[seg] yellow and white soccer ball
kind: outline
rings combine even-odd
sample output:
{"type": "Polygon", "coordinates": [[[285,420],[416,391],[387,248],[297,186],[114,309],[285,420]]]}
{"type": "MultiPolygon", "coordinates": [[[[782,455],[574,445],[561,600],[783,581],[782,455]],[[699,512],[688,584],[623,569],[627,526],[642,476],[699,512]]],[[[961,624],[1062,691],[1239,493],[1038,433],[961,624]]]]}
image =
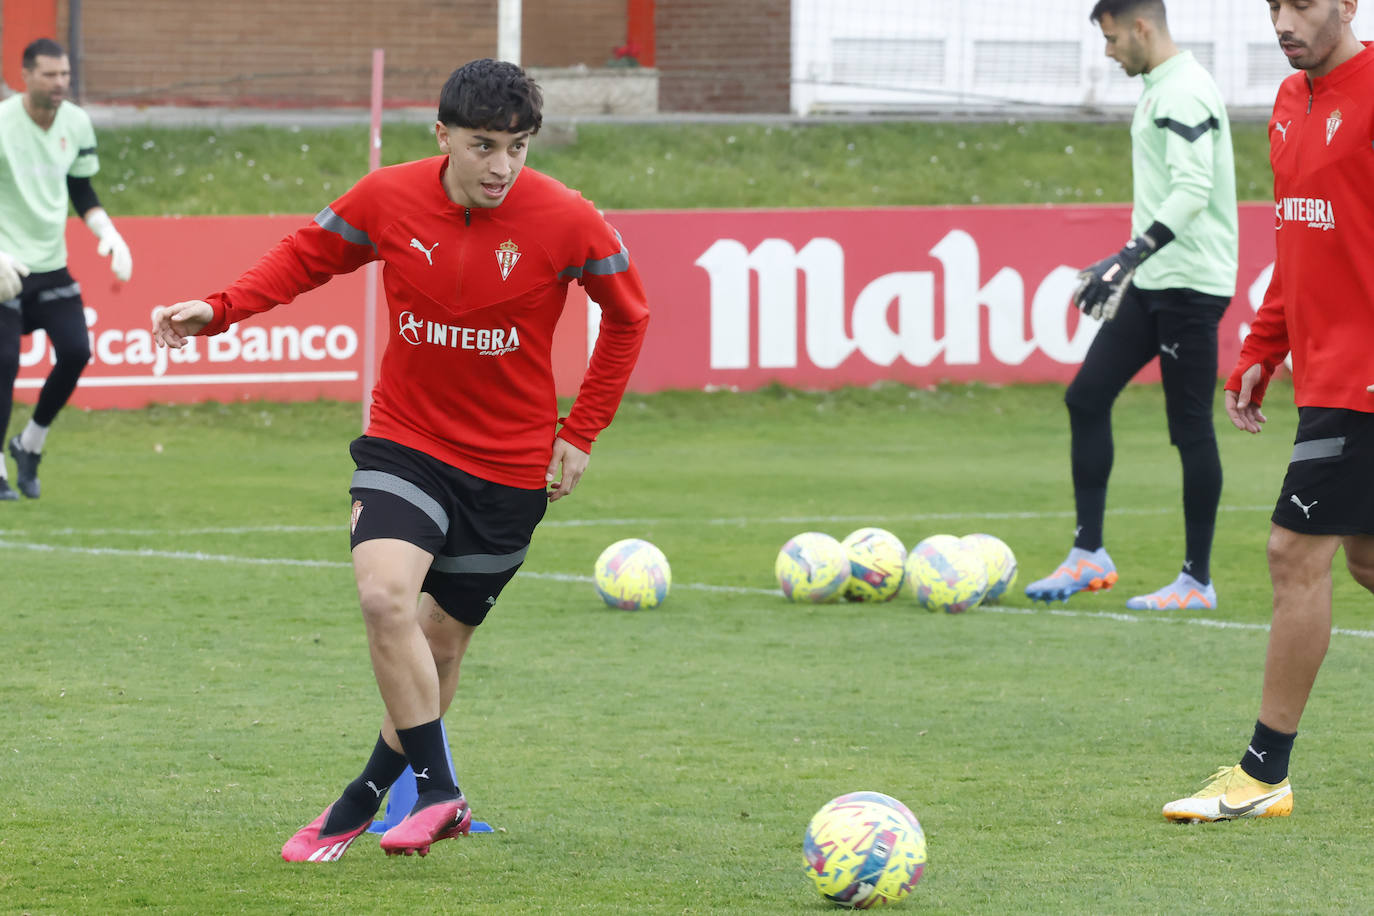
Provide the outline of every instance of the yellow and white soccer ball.
{"type": "Polygon", "coordinates": [[[983,599],[988,589],[987,568],[981,554],[954,535],[941,534],[927,537],[910,550],[906,563],[905,588],[930,612],[961,613],[977,606],[983,599]]]}
{"type": "Polygon", "coordinates": [[[671,584],[671,569],[663,552],[651,542],[636,538],[628,538],[613,543],[602,552],[595,563],[594,578],[596,591],[609,606],[625,610],[637,610],[657,607],[667,598],[671,584]]]}
{"type": "Polygon", "coordinates": [[[848,554],[840,542],[829,535],[819,532],[804,532],[790,539],[780,551],[775,562],[775,575],[782,592],[790,601],[820,603],[837,599],[849,578],[851,566],[848,554]]]}
{"type": "Polygon", "coordinates": [[[961,538],[964,543],[972,547],[982,555],[987,571],[988,589],[982,603],[986,604],[996,601],[1016,583],[1018,569],[1016,557],[1010,547],[1003,541],[995,536],[984,533],[972,533],[961,538]]]}
{"type": "Polygon", "coordinates": [[[880,792],[863,791],[842,795],[822,807],[809,822],[804,839],[804,855],[807,872],[819,892],[829,901],[851,908],[867,908],[899,902],[912,891],[922,875],[927,859],[925,835],[918,821],[905,804],[880,792]]]}
{"type": "Polygon", "coordinates": [[[897,595],[902,587],[907,550],[901,540],[889,531],[875,527],[864,527],[853,532],[841,542],[848,555],[851,566],[850,575],[843,589],[843,597],[849,601],[862,602],[889,601],[897,595]]]}

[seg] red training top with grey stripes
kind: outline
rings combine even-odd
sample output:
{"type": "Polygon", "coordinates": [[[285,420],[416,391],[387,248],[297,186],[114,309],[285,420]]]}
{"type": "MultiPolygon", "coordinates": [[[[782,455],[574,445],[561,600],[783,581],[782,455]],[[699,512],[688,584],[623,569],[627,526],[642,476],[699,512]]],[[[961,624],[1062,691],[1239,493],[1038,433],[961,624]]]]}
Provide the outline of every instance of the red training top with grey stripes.
{"type": "Polygon", "coordinates": [[[451,202],[441,184],[448,158],[440,156],[373,171],[300,230],[282,240],[227,289],[208,297],[215,316],[201,334],[213,334],[374,260],[380,259],[390,327],[366,433],[414,448],[483,479],[520,488],[542,488],[555,434],[585,452],[614,417],[648,328],[648,310],[641,280],[619,236],[590,202],[550,177],[526,166],[499,207],[466,209],[451,202]],[[552,336],[572,280],[579,281],[602,310],[599,335],[572,410],[559,428],[551,356],[552,336]]]}
{"type": "Polygon", "coordinates": [[[1226,388],[1239,392],[1242,374],[1255,363],[1263,366],[1263,378],[1252,399],[1258,403],[1271,374],[1291,350],[1296,405],[1374,412],[1374,394],[1365,389],[1374,381],[1369,354],[1374,348],[1374,275],[1369,265],[1374,245],[1374,64],[1374,48],[1366,43],[1365,49],[1327,74],[1309,81],[1307,72],[1292,73],[1281,85],[1269,124],[1270,158],[1274,174],[1276,257],[1271,281],[1226,388]]]}

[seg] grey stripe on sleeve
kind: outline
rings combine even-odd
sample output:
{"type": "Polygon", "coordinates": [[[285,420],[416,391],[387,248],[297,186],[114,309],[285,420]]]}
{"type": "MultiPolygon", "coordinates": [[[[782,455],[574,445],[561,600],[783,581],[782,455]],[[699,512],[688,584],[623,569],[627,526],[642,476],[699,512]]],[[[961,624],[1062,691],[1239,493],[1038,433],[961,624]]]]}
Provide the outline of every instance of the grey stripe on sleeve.
{"type": "Polygon", "coordinates": [[[439,503],[414,484],[394,475],[379,471],[356,470],[350,483],[352,488],[373,490],[390,493],[403,499],[427,514],[446,537],[449,527],[449,518],[439,503]]]}
{"type": "Polygon", "coordinates": [[[528,548],[526,547],[511,553],[498,555],[488,554],[475,554],[460,556],[437,556],[431,566],[432,570],[443,573],[484,573],[491,574],[505,571],[519,565],[525,557],[528,548]]]}
{"type": "Polygon", "coordinates": [[[1317,459],[1335,457],[1342,453],[1346,440],[1344,436],[1311,440],[1296,443],[1293,450],[1291,462],[1296,462],[1317,459]]]}
{"type": "Polygon", "coordinates": [[[571,266],[564,269],[560,274],[560,278],[580,278],[584,273],[595,275],[609,275],[625,271],[629,265],[629,257],[627,249],[617,231],[616,236],[621,245],[620,250],[616,253],[604,258],[589,260],[580,266],[571,266]]]}
{"type": "Polygon", "coordinates": [[[339,216],[329,207],[325,207],[315,218],[314,222],[322,228],[338,235],[346,241],[354,244],[370,246],[375,250],[376,246],[365,232],[351,225],[339,216]]]}

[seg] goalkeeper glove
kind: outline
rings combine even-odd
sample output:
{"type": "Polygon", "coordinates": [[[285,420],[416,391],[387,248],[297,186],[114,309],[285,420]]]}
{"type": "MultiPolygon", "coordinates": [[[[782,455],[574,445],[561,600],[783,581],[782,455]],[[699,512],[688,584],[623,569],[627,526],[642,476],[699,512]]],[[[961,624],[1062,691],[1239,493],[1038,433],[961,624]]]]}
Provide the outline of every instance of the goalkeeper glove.
{"type": "Polygon", "coordinates": [[[116,229],[107,212],[102,207],[94,207],[86,215],[85,220],[90,230],[99,238],[97,253],[100,257],[111,256],[111,269],[119,281],[129,281],[132,271],[132,259],[130,249],[116,229]]]}
{"type": "Polygon", "coordinates": [[[1174,237],[1172,231],[1156,221],[1147,231],[1127,242],[1120,251],[1091,265],[1078,274],[1078,284],[1072,296],[1074,305],[1093,318],[1108,322],[1114,317],[1135,270],[1141,263],[1174,237]]]}
{"type": "Polygon", "coordinates": [[[28,267],[21,263],[5,252],[0,251],[0,301],[5,301],[16,298],[22,290],[22,277],[28,276],[30,272],[28,267]]]}

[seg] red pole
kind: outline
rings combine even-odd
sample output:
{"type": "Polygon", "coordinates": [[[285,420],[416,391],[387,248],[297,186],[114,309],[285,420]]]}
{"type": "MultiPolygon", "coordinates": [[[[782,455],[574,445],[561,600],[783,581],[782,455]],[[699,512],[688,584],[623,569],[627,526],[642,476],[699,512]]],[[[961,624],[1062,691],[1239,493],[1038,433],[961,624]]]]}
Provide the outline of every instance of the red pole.
{"type": "Polygon", "coordinates": [[[21,0],[21,2],[12,2],[0,4],[3,9],[3,20],[0,24],[0,51],[4,81],[12,90],[21,91],[25,88],[22,75],[22,51],[30,42],[43,37],[59,40],[57,28],[57,0],[21,0]]]}
{"type": "Polygon", "coordinates": [[[627,43],[634,46],[637,51],[637,59],[643,67],[655,67],[655,0],[627,0],[627,27],[626,31],[627,43]]]}

